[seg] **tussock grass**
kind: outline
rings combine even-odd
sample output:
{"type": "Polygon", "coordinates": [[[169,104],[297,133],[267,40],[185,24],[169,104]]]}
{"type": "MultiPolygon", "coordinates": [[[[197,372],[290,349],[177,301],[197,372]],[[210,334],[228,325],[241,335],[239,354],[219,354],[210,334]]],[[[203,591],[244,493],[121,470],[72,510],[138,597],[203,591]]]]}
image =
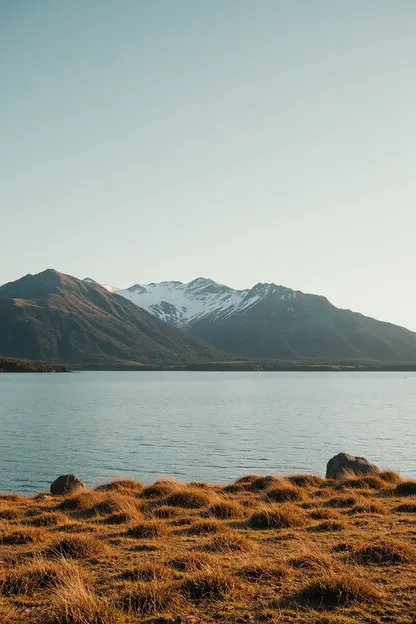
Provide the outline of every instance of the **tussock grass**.
{"type": "Polygon", "coordinates": [[[8,570],[3,570],[0,577],[0,594],[4,596],[31,595],[37,592],[41,592],[58,586],[67,578],[75,575],[87,580],[87,575],[85,571],[75,567],[73,564],[63,559],[53,562],[39,558],[8,570]]]}
{"type": "Polygon", "coordinates": [[[404,503],[399,505],[394,508],[393,509],[394,512],[405,513],[416,513],[416,502],[414,503],[404,503]]]}
{"type": "Polygon", "coordinates": [[[194,572],[206,568],[210,565],[211,560],[205,555],[201,553],[195,554],[187,552],[185,554],[166,560],[166,565],[180,572],[194,572]]]}
{"type": "Polygon", "coordinates": [[[265,476],[258,477],[247,484],[247,489],[253,492],[257,492],[265,490],[269,490],[274,488],[278,488],[286,483],[284,478],[269,475],[265,476]]]}
{"type": "Polygon", "coordinates": [[[0,520],[9,520],[7,521],[15,520],[22,517],[23,514],[21,509],[17,507],[11,507],[7,508],[0,508],[0,520]]]}
{"type": "Polygon", "coordinates": [[[356,477],[348,477],[342,480],[336,487],[336,489],[367,489],[380,490],[386,487],[386,483],[379,475],[373,474],[375,475],[371,475],[356,477]]]}
{"type": "Polygon", "coordinates": [[[416,498],[408,494],[410,486],[396,475],[377,474],[366,477],[350,476],[343,480],[324,480],[308,475],[290,475],[285,477],[249,475],[228,487],[160,480],[142,491],[137,483],[129,480],[56,498],[46,495],[28,498],[11,496],[0,501],[0,623],[11,624],[116,624],[196,622],[242,622],[249,615],[264,621],[300,624],[352,624],[356,622],[377,622],[383,617],[396,622],[408,622],[414,598],[415,536],[414,517],[416,498]],[[397,486],[404,487],[406,498],[398,499],[397,486]],[[298,493],[287,502],[287,492],[298,493]],[[277,489],[276,501],[268,494],[277,489]]]}
{"type": "Polygon", "coordinates": [[[339,513],[336,511],[332,509],[328,508],[317,508],[309,512],[309,517],[315,520],[323,520],[334,519],[339,517],[339,513]]]}
{"type": "Polygon", "coordinates": [[[299,594],[300,599],[317,607],[325,609],[343,606],[347,606],[355,602],[368,601],[373,601],[380,598],[380,592],[369,582],[358,577],[352,572],[340,574],[329,573],[320,575],[307,584],[299,594]]]}
{"type": "Polygon", "coordinates": [[[166,526],[163,522],[155,520],[144,520],[139,522],[138,522],[128,528],[125,535],[131,538],[138,539],[153,539],[162,537],[166,535],[168,531],[166,526]]]}
{"type": "Polygon", "coordinates": [[[99,557],[107,554],[107,545],[91,536],[79,535],[75,535],[73,536],[69,536],[61,540],[54,541],[45,551],[45,555],[49,557],[65,557],[75,559],[89,559],[99,557]]]}
{"type": "Polygon", "coordinates": [[[129,512],[116,512],[118,513],[113,513],[102,519],[103,523],[113,525],[131,524],[140,519],[141,515],[136,512],[131,513],[129,512]]]}
{"type": "Polygon", "coordinates": [[[68,520],[67,516],[63,513],[57,512],[45,512],[33,517],[26,520],[27,524],[37,527],[48,527],[57,526],[66,523],[68,520]]]}
{"type": "Polygon", "coordinates": [[[58,504],[57,509],[64,511],[85,511],[93,507],[99,502],[103,499],[100,494],[96,492],[82,491],[79,493],[67,496],[58,504]]]}
{"type": "Polygon", "coordinates": [[[244,517],[245,513],[244,509],[241,504],[229,501],[222,501],[214,504],[209,507],[206,513],[207,516],[211,516],[220,519],[232,519],[244,517]]]}
{"type": "Polygon", "coordinates": [[[179,507],[174,507],[167,505],[160,505],[152,509],[152,515],[160,519],[168,519],[175,518],[179,515],[183,513],[183,509],[179,507]]]}
{"type": "Polygon", "coordinates": [[[249,485],[260,478],[259,475],[249,474],[250,475],[245,475],[239,478],[235,481],[233,485],[241,486],[245,486],[249,485]]]}
{"type": "Polygon", "coordinates": [[[270,500],[276,502],[296,502],[304,500],[304,493],[299,487],[291,485],[284,485],[276,488],[268,489],[266,492],[266,500],[270,500]]]}
{"type": "Polygon", "coordinates": [[[143,485],[139,482],[135,481],[132,479],[119,479],[112,482],[106,484],[102,484],[96,487],[95,491],[101,492],[120,491],[124,491],[137,492],[143,490],[143,485]]]}
{"type": "Polygon", "coordinates": [[[136,500],[129,497],[119,492],[115,492],[96,502],[88,511],[94,515],[103,515],[119,513],[123,513],[135,516],[139,516],[139,509],[136,500]]]}
{"type": "Polygon", "coordinates": [[[378,473],[378,477],[388,484],[395,484],[399,483],[402,479],[398,473],[390,470],[385,470],[378,473]]]}
{"type": "Polygon", "coordinates": [[[232,576],[216,570],[207,570],[198,572],[184,580],[181,586],[182,593],[190,600],[219,600],[228,597],[235,588],[235,582],[232,576]]]}
{"type": "Polygon", "coordinates": [[[137,612],[149,616],[163,613],[167,610],[176,607],[180,604],[180,594],[172,584],[157,580],[147,582],[138,582],[127,585],[122,594],[121,601],[122,606],[129,612],[137,612]]]}
{"type": "Polygon", "coordinates": [[[202,520],[191,525],[187,530],[189,535],[199,535],[214,534],[226,531],[226,528],[225,524],[219,520],[212,519],[210,520],[202,520]]]}
{"type": "Polygon", "coordinates": [[[323,484],[325,480],[315,475],[307,474],[298,474],[294,475],[290,475],[286,478],[288,482],[301,488],[318,487],[323,484]]]}
{"type": "Polygon", "coordinates": [[[416,480],[407,480],[398,484],[395,489],[395,494],[399,496],[403,496],[416,495],[416,480]]]}
{"type": "Polygon", "coordinates": [[[376,540],[369,543],[361,545],[355,547],[351,554],[351,558],[356,562],[363,565],[393,565],[401,563],[409,563],[416,562],[416,549],[408,543],[401,541],[388,538],[376,540]]]}
{"type": "Polygon", "coordinates": [[[179,487],[177,483],[173,481],[165,480],[159,480],[152,485],[145,487],[142,492],[142,495],[144,498],[155,499],[164,497],[174,492],[179,487]]]}
{"type": "Polygon", "coordinates": [[[350,495],[339,495],[341,496],[336,496],[329,499],[324,504],[329,507],[342,509],[349,508],[353,507],[358,504],[359,500],[357,497],[350,495]]]}
{"type": "Polygon", "coordinates": [[[0,501],[3,501],[8,503],[13,502],[15,502],[26,503],[28,499],[23,496],[13,493],[2,493],[4,494],[0,494],[0,501]]]}
{"type": "Polygon", "coordinates": [[[163,500],[163,505],[189,509],[197,509],[205,507],[209,505],[213,502],[213,495],[200,489],[188,487],[189,488],[183,488],[173,492],[164,499],[163,500]]]}
{"type": "Polygon", "coordinates": [[[47,539],[47,535],[42,529],[21,527],[22,528],[0,530],[0,544],[5,545],[18,545],[37,544],[47,539]]]}
{"type": "Polygon", "coordinates": [[[347,530],[347,525],[344,521],[340,520],[332,519],[322,521],[318,524],[311,527],[311,530],[317,532],[338,532],[347,530]]]}
{"type": "Polygon", "coordinates": [[[50,607],[44,610],[39,624],[127,624],[127,618],[119,611],[102,598],[98,597],[79,575],[73,574],[56,587],[54,593],[50,598],[50,607]]]}
{"type": "Polygon", "coordinates": [[[289,528],[301,526],[304,524],[304,516],[300,509],[293,506],[285,505],[273,507],[269,506],[261,508],[250,516],[248,524],[252,529],[260,530],[275,529],[289,528]]]}
{"type": "Polygon", "coordinates": [[[257,583],[258,581],[265,580],[270,580],[276,582],[286,578],[290,574],[291,570],[286,564],[271,563],[267,561],[262,560],[260,561],[255,561],[241,565],[236,571],[237,576],[238,576],[249,582],[257,583]]]}
{"type": "Polygon", "coordinates": [[[348,514],[385,514],[385,508],[381,504],[376,501],[370,501],[367,499],[360,499],[355,506],[348,510],[348,514]]]}

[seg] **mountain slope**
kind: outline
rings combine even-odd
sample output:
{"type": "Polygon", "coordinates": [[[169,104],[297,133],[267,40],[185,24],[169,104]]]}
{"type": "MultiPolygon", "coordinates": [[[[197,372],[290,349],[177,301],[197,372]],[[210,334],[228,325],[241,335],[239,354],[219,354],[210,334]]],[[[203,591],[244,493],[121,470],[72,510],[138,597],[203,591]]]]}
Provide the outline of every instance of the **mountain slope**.
{"type": "Polygon", "coordinates": [[[222,357],[216,350],[206,345],[161,321],[124,298],[109,292],[99,285],[88,283],[52,270],[48,270],[36,275],[29,275],[0,287],[0,355],[50,361],[74,363],[111,362],[117,360],[142,362],[148,364],[163,364],[214,360],[222,357]]]}
{"type": "Polygon", "coordinates": [[[143,285],[137,284],[125,290],[116,291],[121,295],[147,310],[159,318],[185,330],[188,334],[205,341],[220,349],[244,357],[299,360],[318,358],[340,360],[375,360],[383,362],[416,362],[416,334],[406,329],[333,306],[325,297],[307,294],[274,284],[259,284],[248,290],[236,290],[204,278],[198,278],[189,283],[169,282],[143,285]]]}

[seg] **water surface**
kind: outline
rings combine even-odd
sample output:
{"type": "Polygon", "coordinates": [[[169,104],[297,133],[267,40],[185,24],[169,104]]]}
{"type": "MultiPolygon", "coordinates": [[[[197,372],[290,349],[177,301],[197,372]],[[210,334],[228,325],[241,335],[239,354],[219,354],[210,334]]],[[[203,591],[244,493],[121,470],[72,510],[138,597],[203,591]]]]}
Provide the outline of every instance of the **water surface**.
{"type": "Polygon", "coordinates": [[[341,451],[363,455],[384,467],[396,469],[406,476],[416,476],[414,442],[416,435],[416,373],[298,372],[276,373],[238,372],[86,372],[69,374],[0,374],[0,490],[29,493],[48,488],[51,481],[60,474],[74,472],[91,485],[126,475],[148,482],[163,475],[186,480],[204,480],[214,482],[228,482],[245,473],[273,473],[308,472],[324,475],[326,463],[331,456],[341,451]]]}

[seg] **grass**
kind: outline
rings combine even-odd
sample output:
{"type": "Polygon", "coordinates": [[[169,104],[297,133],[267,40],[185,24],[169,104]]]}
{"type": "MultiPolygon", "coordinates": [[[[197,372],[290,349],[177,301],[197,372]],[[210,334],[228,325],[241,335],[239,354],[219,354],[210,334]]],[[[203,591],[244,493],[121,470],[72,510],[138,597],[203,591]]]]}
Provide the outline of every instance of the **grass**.
{"type": "Polygon", "coordinates": [[[302,526],[304,519],[302,510],[294,506],[285,506],[269,507],[263,507],[253,513],[250,517],[248,523],[250,528],[258,530],[278,529],[302,526]]]}
{"type": "Polygon", "coordinates": [[[385,538],[362,545],[357,546],[352,553],[352,559],[360,564],[367,565],[395,565],[401,563],[416,563],[416,549],[406,542],[387,538],[385,538]]]}
{"type": "Polygon", "coordinates": [[[75,559],[89,559],[99,557],[107,553],[107,546],[102,542],[90,536],[80,535],[73,535],[60,540],[52,542],[45,551],[46,556],[53,557],[51,558],[63,557],[75,559]]]}
{"type": "Polygon", "coordinates": [[[216,570],[214,571],[204,571],[198,572],[187,578],[182,584],[181,588],[186,597],[191,601],[200,600],[218,600],[226,598],[231,593],[235,586],[235,578],[230,574],[226,574],[220,571],[216,570]]]}
{"type": "Polygon", "coordinates": [[[3,571],[0,581],[0,594],[4,596],[10,596],[31,595],[60,585],[63,578],[73,575],[83,576],[84,580],[87,576],[84,571],[63,559],[53,562],[40,558],[26,564],[22,564],[8,571],[3,571]]]}
{"type": "Polygon", "coordinates": [[[291,485],[287,484],[276,488],[268,489],[266,492],[266,496],[267,500],[271,500],[275,502],[287,502],[302,501],[305,496],[303,490],[296,486],[291,485]]]}
{"type": "Polygon", "coordinates": [[[209,505],[212,501],[212,496],[203,489],[190,487],[186,488],[183,488],[173,492],[164,499],[163,500],[164,505],[188,509],[200,509],[209,505]]]}
{"type": "Polygon", "coordinates": [[[339,624],[391,622],[410,624],[414,594],[416,532],[414,522],[416,500],[412,494],[412,481],[402,481],[397,474],[388,472],[366,477],[351,477],[329,482],[313,475],[265,476],[249,475],[228,486],[160,480],[147,488],[128,478],[63,497],[0,495],[0,622],[7,624],[127,624],[165,622],[195,622],[232,624],[245,621],[286,622],[293,624],[339,624]]]}
{"type": "Polygon", "coordinates": [[[216,518],[225,520],[226,519],[241,518],[244,514],[244,509],[242,505],[234,502],[226,501],[222,501],[214,504],[209,507],[207,511],[207,516],[212,516],[216,518]]]}
{"type": "Polygon", "coordinates": [[[164,612],[168,609],[178,606],[180,599],[179,591],[175,591],[171,584],[156,580],[148,582],[140,582],[128,584],[121,595],[121,606],[129,612],[136,612],[146,615],[153,615],[164,612]]]}
{"type": "Polygon", "coordinates": [[[128,537],[136,539],[153,539],[157,538],[162,537],[167,533],[167,527],[163,522],[155,520],[144,520],[135,524],[134,524],[127,529],[125,535],[128,537]]]}
{"type": "Polygon", "coordinates": [[[416,495],[416,480],[407,480],[398,484],[395,489],[395,494],[401,496],[416,495]]]}
{"type": "Polygon", "coordinates": [[[333,573],[322,574],[310,581],[300,592],[299,597],[308,603],[322,609],[328,609],[351,605],[352,603],[366,601],[375,601],[381,596],[376,587],[366,580],[361,579],[351,572],[337,575],[333,573]]]}

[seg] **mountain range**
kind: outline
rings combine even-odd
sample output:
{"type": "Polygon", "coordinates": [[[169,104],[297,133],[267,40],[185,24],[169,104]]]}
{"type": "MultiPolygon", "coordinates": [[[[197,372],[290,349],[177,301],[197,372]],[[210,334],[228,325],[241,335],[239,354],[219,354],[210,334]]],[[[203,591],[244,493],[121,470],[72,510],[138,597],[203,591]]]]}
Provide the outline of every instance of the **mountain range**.
{"type": "Polygon", "coordinates": [[[74,364],[138,363],[154,365],[212,361],[225,358],[216,349],[207,345],[164,322],[125,298],[110,292],[97,284],[92,284],[53,270],[47,270],[35,275],[28,275],[14,282],[7,283],[0,288],[0,354],[4,356],[74,364]]]}
{"type": "Polygon", "coordinates": [[[393,362],[416,362],[416,334],[404,328],[374,319],[352,311],[338,308],[322,296],[306,293],[271,283],[259,283],[249,289],[237,290],[209,279],[200,277],[188,283],[173,281],[145,284],[135,284],[125,290],[107,286],[112,291],[151,313],[157,318],[185,331],[189,335],[208,343],[223,351],[245,358],[275,359],[296,361],[316,359],[393,362]]]}
{"type": "Polygon", "coordinates": [[[325,297],[306,293],[274,284],[260,283],[249,289],[237,290],[202,277],[185,284],[177,281],[134,285],[126,289],[100,284],[90,278],[82,280],[50,269],[36,275],[28,275],[0,287],[0,356],[89,366],[132,365],[167,366],[189,364],[196,365],[249,359],[298,362],[345,362],[416,363],[416,334],[404,328],[335,307],[325,297]]]}

